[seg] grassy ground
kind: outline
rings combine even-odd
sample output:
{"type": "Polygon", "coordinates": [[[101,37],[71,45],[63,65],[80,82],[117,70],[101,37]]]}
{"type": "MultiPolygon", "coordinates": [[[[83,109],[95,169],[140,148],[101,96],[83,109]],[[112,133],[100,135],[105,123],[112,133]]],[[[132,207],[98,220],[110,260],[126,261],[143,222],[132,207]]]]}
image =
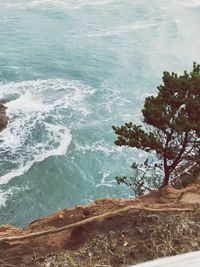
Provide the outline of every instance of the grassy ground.
{"type": "Polygon", "coordinates": [[[138,214],[126,216],[126,223],[116,228],[113,223],[113,229],[106,231],[106,224],[105,226],[105,230],[98,233],[86,242],[78,247],[72,247],[67,249],[61,253],[41,259],[37,262],[33,262],[28,266],[61,267],[120,267],[160,257],[179,254],[186,252],[200,249],[200,211],[172,213],[167,211],[159,213],[158,212],[138,214]]]}

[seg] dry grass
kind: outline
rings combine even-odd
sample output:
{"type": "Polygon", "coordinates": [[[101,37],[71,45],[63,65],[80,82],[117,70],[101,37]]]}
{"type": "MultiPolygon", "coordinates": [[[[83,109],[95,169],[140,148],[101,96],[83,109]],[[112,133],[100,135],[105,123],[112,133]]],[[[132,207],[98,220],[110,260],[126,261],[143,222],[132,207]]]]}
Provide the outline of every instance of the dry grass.
{"type": "Polygon", "coordinates": [[[189,213],[181,212],[178,215],[173,213],[151,213],[141,214],[132,220],[129,221],[119,229],[114,229],[111,231],[97,234],[87,242],[77,249],[75,250],[69,250],[47,258],[42,262],[29,266],[52,267],[124,267],[128,265],[164,256],[169,256],[200,249],[200,227],[199,223],[200,217],[200,212],[194,212],[189,213]]]}

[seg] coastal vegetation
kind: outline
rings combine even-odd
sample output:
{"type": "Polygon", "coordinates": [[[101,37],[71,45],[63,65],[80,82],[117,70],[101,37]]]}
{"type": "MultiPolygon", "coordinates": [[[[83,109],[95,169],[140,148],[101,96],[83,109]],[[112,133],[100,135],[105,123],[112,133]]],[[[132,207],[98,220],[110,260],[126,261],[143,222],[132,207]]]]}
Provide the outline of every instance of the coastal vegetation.
{"type": "Polygon", "coordinates": [[[200,200],[200,179],[197,179],[194,185],[190,185],[181,191],[170,187],[165,187],[148,195],[133,199],[100,199],[88,205],[62,209],[55,212],[47,217],[40,218],[23,228],[18,228],[8,225],[0,225],[0,266],[43,267],[95,267],[99,266],[116,267],[127,267],[134,264],[165,256],[170,256],[200,249],[200,212],[199,208],[200,200]]]}
{"type": "Polygon", "coordinates": [[[117,136],[116,145],[121,146],[127,146],[145,151],[150,155],[143,163],[134,162],[132,167],[135,171],[135,176],[128,180],[127,176],[116,177],[118,183],[124,183],[133,187],[137,195],[142,194],[146,189],[150,189],[161,186],[165,186],[173,182],[182,175],[189,172],[192,174],[188,179],[195,176],[199,171],[200,137],[200,65],[195,63],[191,72],[185,71],[181,76],[176,73],[163,72],[163,84],[157,87],[159,93],[155,96],[150,96],[145,99],[144,108],[142,109],[143,119],[142,125],[137,125],[131,122],[125,124],[120,127],[112,126],[117,136]],[[150,177],[150,179],[144,179],[150,177]]]}

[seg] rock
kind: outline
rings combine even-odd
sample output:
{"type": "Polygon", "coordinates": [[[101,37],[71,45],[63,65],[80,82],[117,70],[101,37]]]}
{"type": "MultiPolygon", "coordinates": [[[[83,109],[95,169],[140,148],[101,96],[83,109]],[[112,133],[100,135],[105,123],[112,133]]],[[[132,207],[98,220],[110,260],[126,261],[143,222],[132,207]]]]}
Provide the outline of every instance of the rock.
{"type": "Polygon", "coordinates": [[[6,224],[2,225],[0,225],[0,238],[5,236],[12,235],[20,233],[22,229],[21,228],[17,228],[13,226],[6,224]]]}
{"type": "Polygon", "coordinates": [[[86,209],[83,210],[83,213],[85,217],[89,216],[91,214],[90,210],[86,208],[86,209]]]}
{"type": "Polygon", "coordinates": [[[6,110],[7,108],[1,101],[0,104],[0,131],[2,131],[5,127],[6,129],[6,127],[8,123],[9,118],[8,117],[6,114],[6,110]]]}

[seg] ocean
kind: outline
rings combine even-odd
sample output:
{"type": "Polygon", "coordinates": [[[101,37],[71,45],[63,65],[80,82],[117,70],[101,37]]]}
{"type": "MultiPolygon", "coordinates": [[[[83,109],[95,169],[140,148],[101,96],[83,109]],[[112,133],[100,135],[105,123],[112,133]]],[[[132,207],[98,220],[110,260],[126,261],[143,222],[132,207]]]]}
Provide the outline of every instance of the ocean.
{"type": "Polygon", "coordinates": [[[40,216],[44,216],[60,208],[89,203],[97,198],[110,197],[133,197],[133,191],[116,183],[115,175],[132,175],[130,167],[133,161],[144,161],[145,155],[139,150],[114,146],[115,136],[111,127],[131,121],[138,123],[142,122],[141,110],[146,96],[156,94],[156,87],[162,83],[162,71],[167,70],[181,73],[186,69],[191,70],[193,61],[200,63],[200,18],[200,0],[34,0],[0,0],[0,99],[6,101],[8,115],[10,119],[7,129],[0,133],[0,224],[6,223],[23,226],[40,216]]]}

